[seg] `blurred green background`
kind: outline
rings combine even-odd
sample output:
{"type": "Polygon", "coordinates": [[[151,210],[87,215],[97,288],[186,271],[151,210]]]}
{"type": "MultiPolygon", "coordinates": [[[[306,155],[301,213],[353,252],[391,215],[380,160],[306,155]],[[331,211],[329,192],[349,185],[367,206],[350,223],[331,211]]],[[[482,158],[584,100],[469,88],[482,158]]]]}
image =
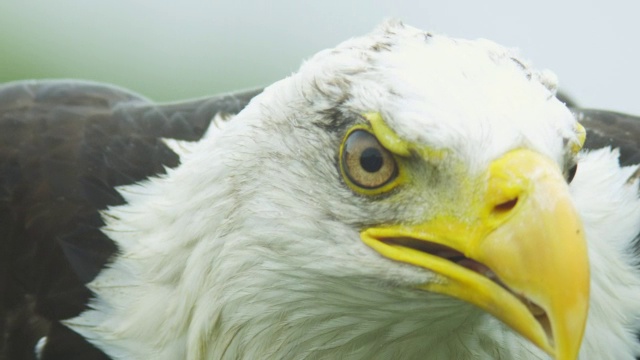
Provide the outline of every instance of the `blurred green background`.
{"type": "Polygon", "coordinates": [[[32,78],[79,78],[112,83],[129,88],[158,101],[174,100],[270,84],[296,70],[303,60],[321,49],[333,46],[348,38],[366,33],[387,17],[397,17],[414,26],[460,37],[475,38],[484,37],[518,49],[538,67],[551,69],[559,76],[562,88],[584,105],[640,114],[640,103],[638,94],[640,51],[637,38],[640,34],[639,3],[626,0],[596,1],[570,1],[542,0],[525,2],[488,0],[416,1],[375,1],[353,0],[298,1],[128,0],[1,0],[0,5],[0,82],[32,78]]]}

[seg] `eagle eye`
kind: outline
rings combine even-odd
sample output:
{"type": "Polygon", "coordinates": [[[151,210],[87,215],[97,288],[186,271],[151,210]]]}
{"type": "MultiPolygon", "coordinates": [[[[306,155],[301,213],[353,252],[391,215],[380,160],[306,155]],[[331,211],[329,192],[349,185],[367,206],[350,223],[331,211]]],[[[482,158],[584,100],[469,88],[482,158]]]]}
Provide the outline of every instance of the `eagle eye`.
{"type": "Polygon", "coordinates": [[[367,189],[374,189],[379,188],[387,184],[397,177],[398,172],[396,162],[394,156],[380,144],[374,135],[367,131],[362,129],[356,129],[348,134],[343,144],[341,154],[341,165],[343,173],[352,184],[360,188],[367,189]]]}
{"type": "Polygon", "coordinates": [[[577,167],[578,167],[577,163],[573,163],[565,172],[565,178],[567,182],[567,183],[571,183],[573,180],[577,171],[577,167]]]}

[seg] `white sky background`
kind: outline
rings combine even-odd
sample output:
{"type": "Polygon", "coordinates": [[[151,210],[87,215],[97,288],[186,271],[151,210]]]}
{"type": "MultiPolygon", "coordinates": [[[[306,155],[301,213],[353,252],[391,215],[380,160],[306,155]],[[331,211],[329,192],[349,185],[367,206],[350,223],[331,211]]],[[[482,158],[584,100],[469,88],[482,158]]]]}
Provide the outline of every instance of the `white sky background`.
{"type": "Polygon", "coordinates": [[[483,37],[517,49],[538,68],[549,68],[559,76],[561,87],[582,105],[640,114],[640,19],[640,2],[631,0],[581,1],[540,0],[523,2],[503,0],[379,1],[347,0],[304,1],[300,0],[275,1],[153,0],[1,0],[0,5],[0,62],[0,78],[10,79],[19,65],[30,65],[37,69],[33,77],[71,77],[110,82],[132,89],[156,100],[174,100],[270,84],[296,70],[302,61],[321,49],[333,46],[347,38],[367,33],[384,18],[396,17],[413,26],[457,37],[474,38],[483,37]]]}

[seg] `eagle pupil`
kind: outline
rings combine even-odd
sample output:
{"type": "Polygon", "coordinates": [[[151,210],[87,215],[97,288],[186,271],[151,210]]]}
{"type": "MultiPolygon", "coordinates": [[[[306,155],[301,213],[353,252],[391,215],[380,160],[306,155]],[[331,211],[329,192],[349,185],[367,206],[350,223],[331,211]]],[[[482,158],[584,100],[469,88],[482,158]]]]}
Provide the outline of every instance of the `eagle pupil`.
{"type": "Polygon", "coordinates": [[[378,148],[369,147],[362,152],[360,158],[360,164],[362,168],[366,171],[370,173],[376,172],[382,168],[383,162],[383,158],[382,154],[378,148]]]}
{"type": "Polygon", "coordinates": [[[566,175],[566,179],[568,183],[571,183],[577,171],[577,164],[575,164],[569,168],[566,175]]]}

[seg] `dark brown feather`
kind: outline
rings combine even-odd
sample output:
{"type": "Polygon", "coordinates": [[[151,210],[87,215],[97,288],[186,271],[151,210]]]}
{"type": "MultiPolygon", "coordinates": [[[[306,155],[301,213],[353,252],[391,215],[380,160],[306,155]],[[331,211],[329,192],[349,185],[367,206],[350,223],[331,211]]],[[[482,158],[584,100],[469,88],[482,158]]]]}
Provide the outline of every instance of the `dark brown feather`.
{"type": "Polygon", "coordinates": [[[151,176],[164,173],[164,168],[179,165],[179,157],[165,145],[161,138],[195,141],[203,135],[216,113],[238,113],[259,90],[170,104],[155,104],[140,96],[119,88],[101,84],[72,81],[13,82],[0,87],[0,336],[0,359],[34,359],[34,344],[44,335],[48,339],[42,359],[106,359],[104,355],[78,335],[60,324],[59,320],[76,316],[85,309],[91,294],[84,284],[92,280],[118,251],[116,245],[98,229],[104,224],[97,211],[125,202],[113,187],[137,182],[151,176]]]}
{"type": "Polygon", "coordinates": [[[625,166],[640,164],[640,117],[615,112],[599,110],[574,108],[573,111],[577,119],[587,129],[587,138],[584,146],[587,149],[596,149],[608,146],[620,149],[620,165],[625,166]]]}

